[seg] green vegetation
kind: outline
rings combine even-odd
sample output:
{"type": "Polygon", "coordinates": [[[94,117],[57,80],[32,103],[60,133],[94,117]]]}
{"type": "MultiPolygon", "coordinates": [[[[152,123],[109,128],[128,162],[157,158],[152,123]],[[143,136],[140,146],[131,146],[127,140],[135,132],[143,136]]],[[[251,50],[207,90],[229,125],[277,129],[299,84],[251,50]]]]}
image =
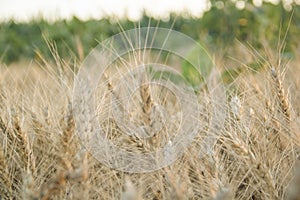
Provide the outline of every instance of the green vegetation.
{"type": "MultiPolygon", "coordinates": [[[[154,26],[166,27],[169,28],[173,26],[173,29],[179,31],[205,43],[212,51],[218,51],[217,47],[220,48],[230,46],[235,39],[245,43],[249,43],[257,49],[261,48],[264,42],[268,41],[269,45],[273,47],[278,43],[278,39],[284,35],[291,18],[291,22],[286,40],[288,44],[286,48],[287,55],[291,55],[293,45],[298,39],[297,37],[300,33],[300,9],[298,5],[293,5],[292,12],[285,9],[283,3],[276,5],[269,3],[264,3],[261,7],[256,7],[251,3],[247,1],[245,8],[240,10],[236,8],[235,3],[228,1],[212,1],[212,5],[210,11],[206,12],[202,18],[198,18],[178,16],[171,14],[168,21],[162,21],[155,19],[151,19],[150,24],[154,26]]],[[[82,21],[74,16],[71,20],[62,20],[51,23],[41,19],[37,19],[28,23],[19,23],[12,21],[2,22],[0,25],[0,61],[7,64],[24,59],[35,59],[41,56],[51,60],[52,56],[45,40],[55,43],[55,50],[63,57],[83,59],[89,52],[93,48],[102,40],[120,32],[119,24],[126,29],[134,28],[138,23],[125,19],[121,19],[117,23],[115,19],[108,18],[97,20],[82,21]]],[[[145,13],[140,21],[140,26],[148,26],[150,18],[145,13]]]]}

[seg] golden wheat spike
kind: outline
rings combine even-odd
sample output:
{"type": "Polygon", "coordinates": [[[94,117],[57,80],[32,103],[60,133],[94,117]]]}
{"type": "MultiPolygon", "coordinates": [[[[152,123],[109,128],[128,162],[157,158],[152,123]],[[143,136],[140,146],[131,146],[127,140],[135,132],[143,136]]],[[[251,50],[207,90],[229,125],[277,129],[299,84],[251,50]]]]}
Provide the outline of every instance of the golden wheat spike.
{"type": "Polygon", "coordinates": [[[283,113],[286,117],[287,120],[290,121],[291,114],[290,113],[290,103],[287,95],[284,89],[283,84],[283,80],[282,76],[279,71],[274,68],[272,68],[271,71],[272,79],[273,77],[275,87],[277,91],[277,93],[276,93],[280,103],[280,108],[281,108],[283,113]]]}

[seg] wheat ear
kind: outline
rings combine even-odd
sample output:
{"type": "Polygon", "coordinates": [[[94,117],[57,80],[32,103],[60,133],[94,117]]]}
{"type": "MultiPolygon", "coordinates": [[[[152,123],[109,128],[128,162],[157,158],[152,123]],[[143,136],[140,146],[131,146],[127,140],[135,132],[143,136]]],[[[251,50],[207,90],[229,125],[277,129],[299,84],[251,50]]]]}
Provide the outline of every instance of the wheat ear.
{"type": "Polygon", "coordinates": [[[274,82],[277,93],[277,96],[279,100],[280,107],[287,120],[290,121],[290,115],[291,117],[290,108],[291,108],[290,103],[288,99],[288,97],[286,93],[285,92],[283,85],[283,78],[279,71],[274,68],[272,68],[271,71],[272,78],[274,82]]]}
{"type": "Polygon", "coordinates": [[[140,93],[142,100],[142,108],[144,115],[144,122],[148,125],[150,125],[151,119],[150,117],[151,109],[154,103],[153,104],[153,100],[151,96],[151,89],[149,84],[145,84],[145,83],[147,79],[145,75],[142,81],[142,84],[140,88],[140,93]]]}
{"type": "MultiPolygon", "coordinates": [[[[12,195],[12,184],[9,177],[8,166],[6,157],[4,149],[3,150],[1,143],[0,146],[0,192],[1,194],[5,194],[8,196],[3,196],[3,198],[7,197],[7,198],[12,195]]],[[[2,133],[2,134],[6,134],[7,128],[2,119],[1,117],[0,119],[0,129],[2,133]]]]}

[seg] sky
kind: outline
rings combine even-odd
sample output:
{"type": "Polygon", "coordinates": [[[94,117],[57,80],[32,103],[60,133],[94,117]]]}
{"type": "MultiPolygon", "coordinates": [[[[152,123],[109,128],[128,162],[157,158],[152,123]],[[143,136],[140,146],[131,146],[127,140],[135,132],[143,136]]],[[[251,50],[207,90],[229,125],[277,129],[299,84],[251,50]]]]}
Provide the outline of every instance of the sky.
{"type": "MultiPolygon", "coordinates": [[[[66,19],[71,18],[75,16],[83,20],[91,18],[99,19],[100,18],[108,15],[122,17],[126,16],[134,20],[138,20],[144,10],[146,10],[147,14],[154,17],[159,17],[163,19],[168,17],[170,12],[183,12],[193,16],[201,17],[205,11],[210,10],[210,0],[0,0],[0,21],[6,21],[12,19],[19,21],[28,21],[35,18],[43,18],[52,21],[63,18],[66,19]]],[[[253,2],[256,6],[260,6],[263,1],[277,3],[281,0],[253,0],[253,2]]],[[[236,7],[242,9],[245,3],[241,0],[230,0],[236,2],[236,7]]],[[[292,0],[283,0],[287,5],[294,1],[292,0]]],[[[300,4],[300,0],[293,0],[298,4],[300,4]]]]}
{"type": "Polygon", "coordinates": [[[54,20],[62,18],[71,18],[72,16],[76,16],[81,19],[96,18],[100,18],[107,15],[121,16],[127,16],[132,19],[138,19],[144,8],[147,13],[153,16],[167,17],[170,12],[187,12],[192,15],[197,16],[201,16],[203,12],[209,9],[208,0],[0,0],[0,21],[5,21],[12,18],[18,21],[27,21],[33,18],[42,17],[49,20],[54,20]]]}

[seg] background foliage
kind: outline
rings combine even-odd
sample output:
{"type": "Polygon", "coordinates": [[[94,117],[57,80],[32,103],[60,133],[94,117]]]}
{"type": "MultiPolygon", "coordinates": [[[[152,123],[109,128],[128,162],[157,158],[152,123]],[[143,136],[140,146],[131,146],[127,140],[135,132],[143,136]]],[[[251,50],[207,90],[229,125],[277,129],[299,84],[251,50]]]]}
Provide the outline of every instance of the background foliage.
{"type": "MultiPolygon", "coordinates": [[[[295,2],[288,9],[282,1],[276,5],[264,2],[261,6],[255,6],[252,1],[244,1],[246,6],[242,9],[236,8],[236,1],[224,1],[211,1],[211,9],[204,14],[202,18],[194,18],[185,14],[178,16],[172,13],[169,19],[163,21],[151,18],[150,19],[145,12],[140,22],[140,26],[148,26],[150,22],[151,26],[169,27],[182,32],[208,45],[211,50],[217,50],[223,47],[230,46],[235,39],[243,42],[249,43],[257,49],[261,48],[264,41],[268,41],[269,45],[276,47],[279,38],[283,38],[289,24],[289,20],[291,20],[286,40],[287,46],[285,51],[288,55],[292,55],[291,51],[296,48],[297,36],[300,35],[300,7],[295,2]]],[[[120,30],[118,23],[125,29],[129,29],[137,26],[137,22],[130,21],[129,19],[123,19],[117,20],[108,17],[100,20],[91,19],[87,21],[82,21],[74,16],[71,20],[61,20],[52,23],[42,19],[36,19],[28,23],[18,23],[12,20],[0,23],[0,62],[8,64],[24,59],[35,59],[41,56],[50,60],[52,56],[45,40],[56,43],[55,48],[62,57],[74,57],[83,59],[86,54],[101,41],[119,32],[120,30]]]]}

